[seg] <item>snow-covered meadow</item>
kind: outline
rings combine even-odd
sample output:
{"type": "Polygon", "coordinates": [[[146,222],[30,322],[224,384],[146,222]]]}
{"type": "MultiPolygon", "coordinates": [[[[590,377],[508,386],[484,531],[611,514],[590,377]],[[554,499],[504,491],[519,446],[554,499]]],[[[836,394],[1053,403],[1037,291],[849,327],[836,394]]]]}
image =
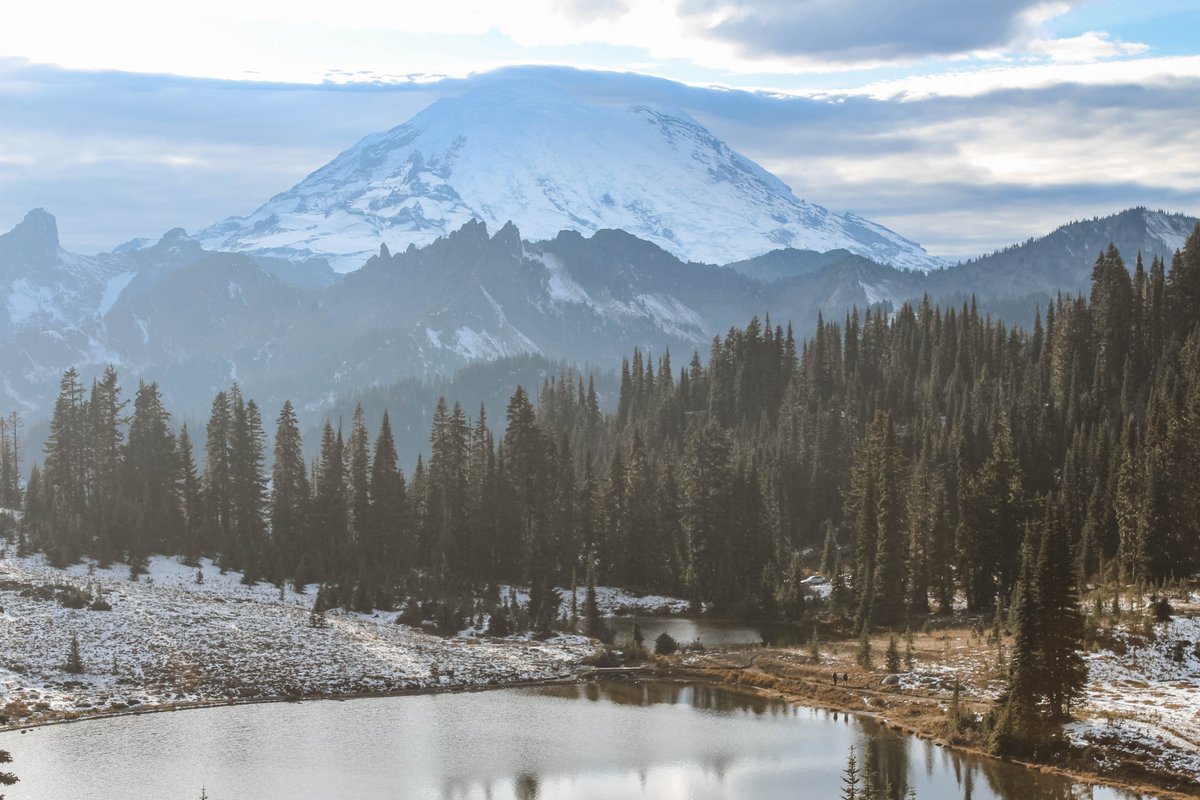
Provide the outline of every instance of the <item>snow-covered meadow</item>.
{"type": "MultiPolygon", "coordinates": [[[[601,616],[609,617],[634,614],[661,615],[680,615],[688,613],[690,606],[688,601],[680,598],[658,595],[638,595],[618,587],[596,586],[595,590],[596,606],[601,616]]],[[[500,597],[506,601],[513,594],[521,607],[529,604],[529,592],[527,588],[502,585],[500,589],[500,597]]],[[[556,590],[561,599],[560,614],[570,613],[572,588],[559,586],[556,590]]],[[[584,613],[587,590],[585,586],[578,586],[574,589],[576,608],[581,617],[584,613]]]]}
{"type": "Polygon", "coordinates": [[[474,686],[568,677],[593,648],[583,637],[558,637],[547,642],[436,637],[394,622],[395,613],[360,614],[336,611],[326,613],[323,628],[309,624],[314,590],[301,593],[265,584],[244,585],[238,572],[221,573],[208,559],[201,563],[202,582],[197,582],[197,569],[162,556],[150,559],[149,572],[134,583],[125,564],[102,569],[84,563],[62,570],[49,566],[42,556],[0,558],[0,713],[10,724],[42,718],[186,702],[286,696],[321,696],[454,686],[474,686]],[[71,587],[107,600],[112,611],[68,608],[58,601],[59,587],[71,587]],[[84,673],[71,675],[65,668],[72,639],[78,637],[84,673]]]}
{"type": "Polygon", "coordinates": [[[1115,767],[1124,759],[1160,766],[1182,775],[1200,776],[1200,618],[1179,614],[1169,621],[1154,625],[1152,638],[1136,625],[1125,625],[1112,631],[1113,643],[1088,655],[1089,678],[1081,708],[1076,711],[1080,721],[1068,725],[1067,734],[1075,745],[1094,745],[1105,752],[1104,760],[1115,767]]]}

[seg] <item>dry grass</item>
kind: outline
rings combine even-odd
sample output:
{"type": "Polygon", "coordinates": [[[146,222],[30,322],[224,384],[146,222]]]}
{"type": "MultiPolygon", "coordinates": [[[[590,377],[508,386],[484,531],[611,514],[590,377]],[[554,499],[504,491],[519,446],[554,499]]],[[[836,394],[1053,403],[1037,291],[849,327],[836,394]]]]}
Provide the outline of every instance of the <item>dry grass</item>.
{"type": "MultiPolygon", "coordinates": [[[[892,678],[882,668],[890,635],[885,633],[871,636],[872,669],[863,669],[857,662],[860,646],[859,640],[840,640],[821,644],[819,659],[814,660],[807,647],[783,648],[744,648],[675,657],[674,668],[690,675],[829,709],[871,714],[891,727],[962,749],[983,753],[987,745],[983,721],[1002,688],[1012,639],[1004,635],[999,643],[990,637],[990,622],[982,632],[978,626],[959,624],[912,633],[912,670],[905,665],[905,637],[898,635],[902,671],[892,678]],[[958,725],[953,723],[950,713],[956,681],[960,687],[958,725]],[[835,687],[833,680],[834,671],[839,676],[835,687]]],[[[1196,797],[1192,791],[1176,792],[1183,783],[1195,787],[1195,776],[1174,774],[1149,759],[1142,763],[1127,762],[1115,769],[1104,763],[1103,754],[1074,752],[1052,767],[1085,780],[1101,781],[1161,797],[1196,797]]]]}

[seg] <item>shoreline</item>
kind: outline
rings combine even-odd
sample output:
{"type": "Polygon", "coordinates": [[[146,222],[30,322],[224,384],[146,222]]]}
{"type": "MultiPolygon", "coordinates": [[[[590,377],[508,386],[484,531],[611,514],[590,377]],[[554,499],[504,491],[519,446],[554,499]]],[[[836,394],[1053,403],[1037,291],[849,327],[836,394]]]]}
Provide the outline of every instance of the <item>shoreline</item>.
{"type": "MultiPolygon", "coordinates": [[[[803,680],[775,680],[775,686],[759,686],[752,680],[745,682],[729,680],[729,673],[745,676],[745,670],[753,668],[753,657],[750,664],[736,667],[673,665],[655,674],[717,687],[751,696],[781,701],[808,708],[843,713],[871,720],[882,727],[931,743],[939,747],[976,757],[1019,766],[1033,771],[1058,775],[1084,785],[1114,789],[1142,796],[1147,795],[1165,800],[1195,800],[1200,789],[1183,790],[1145,781],[1129,780],[1054,764],[999,757],[976,745],[954,742],[934,731],[900,719],[895,712],[938,701],[934,698],[924,697],[915,698],[896,692],[889,692],[863,687],[838,688],[837,694],[844,696],[843,702],[836,702],[827,691],[805,691],[819,689],[829,689],[829,685],[803,680]],[[884,695],[893,702],[884,709],[863,708],[864,692],[873,695],[884,695]]],[[[972,708],[979,703],[978,699],[965,695],[961,702],[972,708]]]]}
{"type": "Polygon", "coordinates": [[[0,734],[15,733],[39,728],[117,718],[183,711],[265,704],[319,702],[340,702],[364,699],[446,694],[459,694],[508,689],[535,688],[540,686],[571,685],[583,682],[590,679],[574,675],[570,677],[559,677],[520,681],[474,684],[459,684],[440,687],[421,687],[371,692],[353,692],[316,695],[278,695],[202,700],[191,700],[162,704],[147,704],[134,708],[101,711],[97,713],[71,712],[75,716],[58,716],[19,724],[0,725],[0,734]]]}
{"type": "MultiPolygon", "coordinates": [[[[574,684],[591,679],[684,680],[781,699],[804,707],[864,715],[894,730],[972,755],[987,756],[977,715],[987,713],[1001,677],[995,645],[961,618],[911,634],[906,647],[908,670],[883,682],[884,671],[855,666],[857,644],[838,637],[822,644],[817,657],[797,647],[728,646],[658,658],[643,668],[598,668],[588,663],[596,642],[471,639],[469,645],[392,623],[389,615],[331,614],[325,626],[311,627],[305,595],[242,583],[236,573],[222,574],[210,563],[203,585],[171,558],[155,557],[149,577],[134,583],[107,573],[49,569],[38,557],[0,561],[4,625],[0,639],[12,659],[3,697],[15,708],[0,731],[7,733],[72,722],[231,705],[390,697],[574,684]],[[64,607],[46,593],[61,584],[102,587],[115,609],[100,613],[64,607]],[[58,653],[65,653],[77,629],[88,665],[100,665],[101,680],[88,685],[62,680],[58,653]],[[962,728],[947,725],[951,680],[961,685],[962,728]],[[851,684],[830,685],[831,671],[851,673],[851,684]]],[[[1168,668],[1168,638],[1153,649],[1154,638],[1131,645],[1137,657],[1158,658],[1147,667],[1118,663],[1112,652],[1100,663],[1096,704],[1081,716],[1081,726],[1100,734],[1072,738],[1073,748],[1048,763],[1009,760],[1030,769],[1057,772],[1077,781],[1170,798],[1200,797],[1193,764],[1200,764],[1200,734],[1191,726],[1178,735],[1171,725],[1193,726],[1195,690],[1189,673],[1187,686],[1158,686],[1180,676],[1168,668]],[[1101,720],[1142,722],[1141,704],[1150,700],[1164,709],[1185,709],[1153,728],[1174,736],[1175,751],[1153,750],[1163,737],[1106,735],[1101,720]],[[1139,695],[1135,681],[1152,675],[1163,676],[1139,695]]],[[[1200,619],[1182,616],[1171,637],[1193,641],[1200,632],[1200,619]]],[[[661,607],[644,617],[722,622],[718,617],[665,614],[661,607]]],[[[889,646],[884,632],[874,635],[871,650],[878,654],[889,646]]]]}
{"type": "MultiPolygon", "coordinates": [[[[581,684],[590,682],[621,681],[700,684],[747,696],[779,701],[809,709],[842,713],[869,720],[883,728],[931,743],[941,748],[976,757],[1014,765],[1033,771],[1057,775],[1086,786],[1110,788],[1138,795],[1149,795],[1166,800],[1189,800],[1197,794],[1145,782],[1136,782],[1051,764],[998,757],[977,746],[953,742],[923,727],[908,723],[887,712],[912,708],[903,694],[882,692],[897,701],[886,710],[862,708],[862,692],[874,693],[878,691],[854,686],[838,693],[855,699],[836,702],[825,692],[805,691],[805,688],[827,687],[808,681],[790,681],[786,689],[757,685],[753,682],[730,681],[727,673],[734,672],[740,676],[749,667],[691,666],[673,665],[605,669],[586,668],[571,676],[501,683],[453,685],[439,688],[425,687],[389,691],[340,693],[302,696],[286,695],[189,701],[39,720],[18,725],[0,726],[0,733],[16,733],[47,727],[125,717],[237,706],[283,703],[342,702],[364,699],[467,693],[581,684]]],[[[968,697],[967,703],[978,702],[968,697]]]]}

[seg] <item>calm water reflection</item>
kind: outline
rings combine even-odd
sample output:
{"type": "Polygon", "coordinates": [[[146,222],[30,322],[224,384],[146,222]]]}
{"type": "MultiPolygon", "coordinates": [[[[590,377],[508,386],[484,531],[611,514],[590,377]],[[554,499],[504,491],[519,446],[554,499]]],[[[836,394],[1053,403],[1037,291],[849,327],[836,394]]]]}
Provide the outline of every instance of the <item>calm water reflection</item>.
{"type": "MultiPolygon", "coordinates": [[[[646,646],[652,649],[654,641],[664,631],[681,644],[688,644],[698,640],[707,648],[748,644],[761,644],[764,638],[758,629],[738,623],[701,619],[670,617],[639,616],[636,621],[644,637],[646,646]]],[[[609,617],[606,622],[615,633],[614,642],[621,645],[631,637],[634,620],[631,616],[609,617]]]]}
{"type": "Polygon", "coordinates": [[[921,800],[1020,800],[1129,797],[1106,790],[1090,790],[1053,777],[994,762],[963,757],[853,718],[693,685],[594,683],[568,686],[463,694],[229,707],[86,722],[0,735],[0,748],[11,749],[21,781],[8,794],[10,800],[195,800],[203,784],[211,800],[394,800],[508,800],[651,798],[662,800],[833,798],[839,794],[841,769],[852,743],[898,786],[914,785],[921,800]]]}

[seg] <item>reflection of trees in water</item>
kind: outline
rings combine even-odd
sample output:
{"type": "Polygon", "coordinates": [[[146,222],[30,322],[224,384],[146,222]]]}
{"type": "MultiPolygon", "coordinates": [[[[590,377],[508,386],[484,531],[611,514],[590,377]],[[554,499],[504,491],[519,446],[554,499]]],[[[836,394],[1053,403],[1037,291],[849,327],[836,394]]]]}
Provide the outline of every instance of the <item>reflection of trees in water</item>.
{"type": "MultiPolygon", "coordinates": [[[[988,787],[999,797],[1020,800],[1031,798],[1035,800],[1080,800],[1093,797],[1092,787],[1076,784],[1065,778],[988,759],[983,761],[975,768],[981,773],[988,787]]],[[[1135,797],[1121,793],[1118,797],[1135,797]]]]}
{"type": "Polygon", "coordinates": [[[752,695],[743,695],[721,687],[704,684],[672,683],[653,681],[602,681],[583,684],[582,695],[591,701],[606,700],[619,705],[645,706],[658,704],[685,705],[701,710],[727,713],[748,712],[755,715],[792,716],[796,713],[792,707],[780,701],[752,695]]]}
{"type": "Polygon", "coordinates": [[[701,759],[700,764],[705,775],[715,779],[718,784],[723,784],[727,773],[736,761],[738,757],[733,757],[728,754],[721,753],[707,755],[701,759]]]}
{"type": "MultiPolygon", "coordinates": [[[[922,785],[917,790],[920,800],[993,800],[1091,800],[1093,791],[1061,777],[1034,771],[1020,766],[962,753],[897,733],[873,721],[843,712],[808,709],[766,698],[739,694],[714,685],[627,680],[590,682],[574,685],[546,687],[537,691],[561,697],[610,702],[625,706],[678,705],[704,711],[776,717],[807,717],[827,723],[850,725],[861,767],[870,766],[878,776],[878,785],[891,784],[890,800],[902,800],[907,789],[920,779],[922,785]]],[[[693,752],[693,768],[722,783],[742,755],[717,749],[713,752],[693,752]]],[[[522,800],[537,800],[541,790],[538,776],[527,773],[515,778],[515,795],[522,800]]],[[[492,786],[445,784],[442,800],[464,800],[482,788],[487,798],[493,797],[492,786]]],[[[644,792],[648,781],[647,765],[643,764],[636,773],[626,773],[625,780],[636,779],[644,792]]],[[[1134,795],[1116,794],[1119,799],[1133,800],[1134,795]]]]}
{"type": "MultiPolygon", "coordinates": [[[[1066,778],[1029,769],[1025,767],[987,758],[983,758],[936,746],[930,740],[921,743],[924,751],[924,772],[931,780],[939,769],[948,781],[951,775],[959,788],[959,796],[964,800],[973,800],[985,786],[983,797],[999,797],[1003,800],[1090,800],[1093,796],[1093,787],[1078,785],[1066,778]]],[[[1116,797],[1132,799],[1137,796],[1120,793],[1116,797]]],[[[948,797],[950,793],[942,792],[937,797],[948,797]]]]}
{"type": "Polygon", "coordinates": [[[935,754],[937,751],[932,741],[924,740],[923,743],[925,773],[926,777],[932,777],[935,765],[935,754]]]}
{"type": "Polygon", "coordinates": [[[909,756],[910,738],[905,736],[897,736],[872,723],[865,722],[861,725],[856,748],[863,769],[870,765],[878,776],[877,787],[891,786],[891,794],[887,795],[888,800],[902,800],[910,784],[909,767],[909,756]]]}
{"type": "Polygon", "coordinates": [[[517,777],[515,784],[515,794],[518,800],[537,800],[539,789],[539,783],[536,776],[528,773],[523,773],[517,777]]]}
{"type": "MultiPolygon", "coordinates": [[[[441,800],[467,800],[474,796],[473,787],[475,782],[456,777],[447,779],[442,783],[441,800]]],[[[491,782],[483,782],[481,786],[485,800],[491,800],[494,794],[491,782]]]]}
{"type": "Polygon", "coordinates": [[[692,705],[698,709],[724,712],[749,711],[756,715],[762,715],[770,711],[778,712],[787,710],[786,704],[754,695],[744,695],[709,685],[698,685],[693,688],[692,705]]]}

